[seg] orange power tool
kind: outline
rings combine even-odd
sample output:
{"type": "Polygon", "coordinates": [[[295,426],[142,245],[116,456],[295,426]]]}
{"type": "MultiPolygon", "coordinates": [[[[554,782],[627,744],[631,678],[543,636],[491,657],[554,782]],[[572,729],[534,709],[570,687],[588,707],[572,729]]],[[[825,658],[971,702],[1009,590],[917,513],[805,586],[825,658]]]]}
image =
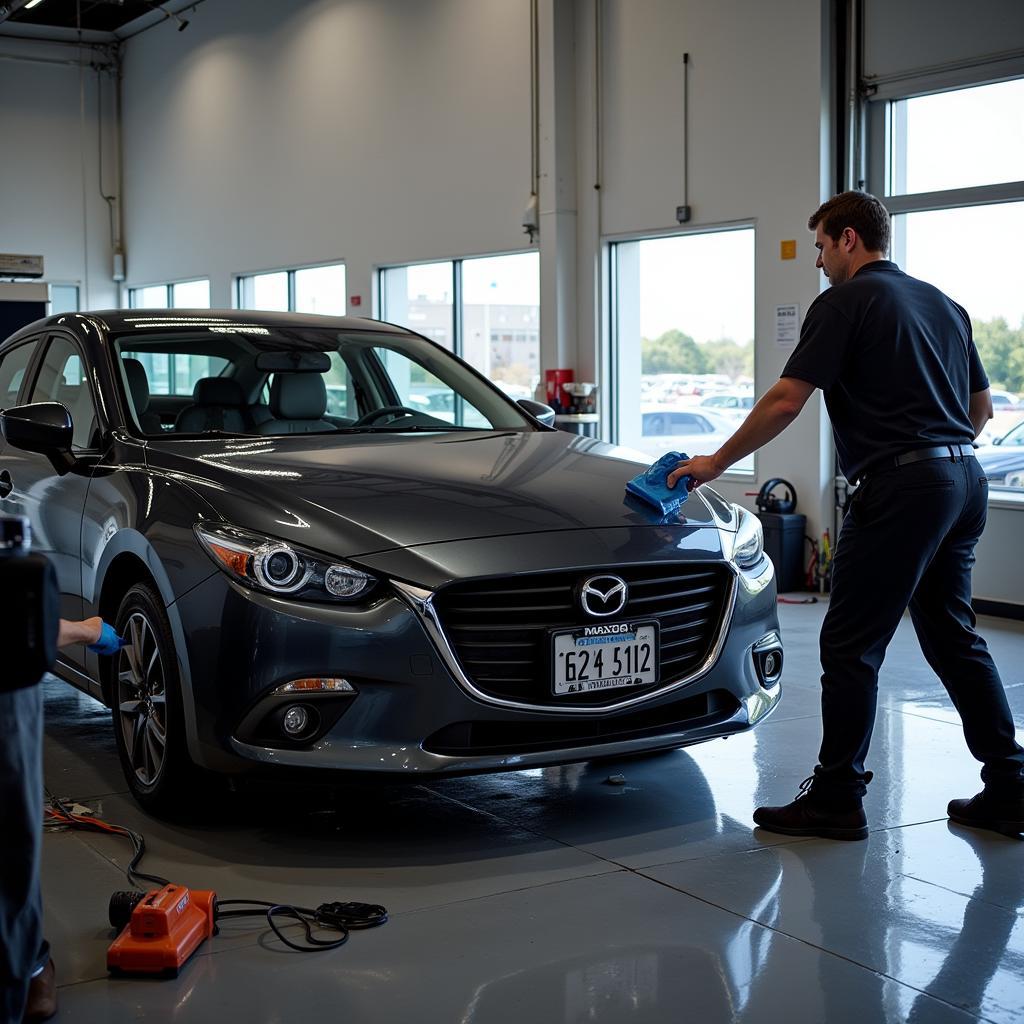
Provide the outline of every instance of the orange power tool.
{"type": "Polygon", "coordinates": [[[205,939],[216,933],[215,911],[216,897],[215,892],[191,890],[179,885],[168,884],[162,888],[143,893],[126,891],[114,893],[110,900],[109,915],[111,926],[123,929],[108,949],[107,966],[110,973],[141,973],[177,976],[180,969],[205,939]]]}

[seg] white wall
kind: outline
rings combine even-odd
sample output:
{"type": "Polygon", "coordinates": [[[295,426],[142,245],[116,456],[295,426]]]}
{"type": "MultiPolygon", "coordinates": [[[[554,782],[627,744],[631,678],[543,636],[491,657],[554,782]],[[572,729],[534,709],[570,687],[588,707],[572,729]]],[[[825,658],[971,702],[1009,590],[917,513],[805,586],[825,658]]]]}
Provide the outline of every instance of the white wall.
{"type": "MultiPolygon", "coordinates": [[[[796,302],[804,312],[822,285],[806,221],[821,199],[822,24],[819,0],[715,0],[603,0],[603,97],[601,190],[595,190],[594,94],[594,0],[577,0],[578,45],[580,246],[580,366],[594,366],[596,266],[592,256],[598,232],[605,237],[679,229],[675,209],[683,200],[683,53],[689,53],[689,202],[693,212],[687,230],[746,220],[756,225],[756,379],[759,393],[775,382],[788,354],[774,343],[774,306],[796,302]],[[780,260],[780,241],[797,239],[797,260],[780,260]]],[[[756,481],[721,482],[723,493],[752,507],[744,493],[770,477],[783,476],[795,485],[812,536],[831,523],[831,446],[822,404],[815,396],[793,426],[756,456],[756,481]]]]}
{"type": "Polygon", "coordinates": [[[362,312],[369,313],[372,267],[380,263],[421,260],[524,248],[520,218],[530,190],[529,8],[518,0],[332,0],[284,3],[254,0],[242,6],[226,0],[207,0],[180,34],[170,21],[128,42],[125,75],[126,203],[129,283],[141,284],[202,275],[211,277],[213,305],[229,305],[231,274],[341,259],[347,263],[349,293],[362,296],[362,312]]]}
{"type": "MultiPolygon", "coordinates": [[[[0,46],[0,168],[0,251],[44,255],[45,281],[79,285],[83,308],[106,308],[119,304],[111,274],[112,248],[107,204],[101,197],[98,183],[100,138],[97,117],[97,73],[64,62],[78,60],[76,48],[2,38],[0,46]],[[11,53],[53,63],[8,58],[11,53]]],[[[103,83],[104,113],[103,119],[104,183],[108,192],[117,187],[112,141],[113,84],[108,76],[103,83]]],[[[87,51],[86,61],[96,56],[87,51]]]]}

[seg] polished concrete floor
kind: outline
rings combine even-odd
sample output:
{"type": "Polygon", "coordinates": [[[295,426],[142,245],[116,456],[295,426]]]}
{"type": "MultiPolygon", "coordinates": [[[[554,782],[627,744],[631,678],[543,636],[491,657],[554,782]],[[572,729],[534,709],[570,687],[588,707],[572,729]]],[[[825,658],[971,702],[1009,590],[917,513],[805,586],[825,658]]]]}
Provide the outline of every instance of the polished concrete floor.
{"type": "MultiPolygon", "coordinates": [[[[752,830],[750,813],[759,803],[788,802],[813,764],[819,738],[817,636],[823,605],[781,607],[788,660],[783,703],[771,719],[744,736],[648,758],[439,782],[407,788],[365,788],[295,795],[255,790],[231,801],[220,820],[185,827],[149,819],[126,794],[105,709],[55,680],[47,684],[46,781],[51,790],[145,833],[149,850],[142,869],[227,898],[259,898],[301,904],[353,900],[385,904],[392,917],[381,929],[353,933],[346,947],[312,956],[290,952],[255,921],[228,921],[174,980],[108,980],[105,968],[108,894],[127,887],[122,871],[131,849],[115,837],[63,832],[45,836],[43,873],[48,933],[57,960],[61,1021],[302,1022],[321,1020],[431,1024],[701,1022],[1024,1021],[1024,842],[947,824],[947,799],[976,792],[979,772],[964,746],[957,716],[921,657],[908,621],[901,626],[884,667],[878,721],[869,765],[876,775],[866,805],[873,833],[865,843],[796,840],[752,830]]],[[[1024,624],[982,618],[1020,729],[1024,727],[1024,624]]]]}

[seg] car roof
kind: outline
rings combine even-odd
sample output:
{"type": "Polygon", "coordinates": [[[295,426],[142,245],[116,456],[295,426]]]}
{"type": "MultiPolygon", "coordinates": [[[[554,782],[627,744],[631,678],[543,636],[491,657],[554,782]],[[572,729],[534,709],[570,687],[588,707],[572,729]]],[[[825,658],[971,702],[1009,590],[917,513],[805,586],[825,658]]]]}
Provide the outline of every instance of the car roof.
{"type": "Polygon", "coordinates": [[[111,334],[130,333],[143,328],[149,333],[179,333],[184,330],[220,325],[224,326],[245,324],[266,327],[288,328],[303,327],[340,330],[384,332],[398,334],[412,333],[400,326],[362,317],[332,316],[298,313],[227,309],[113,309],[85,312],[56,314],[30,323],[11,336],[10,341],[36,333],[41,329],[59,327],[70,328],[80,334],[87,334],[96,328],[111,334]]]}

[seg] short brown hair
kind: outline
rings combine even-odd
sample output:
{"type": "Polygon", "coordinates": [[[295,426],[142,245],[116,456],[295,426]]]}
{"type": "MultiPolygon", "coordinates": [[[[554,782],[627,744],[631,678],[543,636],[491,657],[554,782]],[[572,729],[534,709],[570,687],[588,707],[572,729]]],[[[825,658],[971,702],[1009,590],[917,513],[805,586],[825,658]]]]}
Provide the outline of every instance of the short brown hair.
{"type": "Polygon", "coordinates": [[[815,230],[820,223],[825,234],[834,241],[838,240],[845,228],[849,227],[856,231],[868,251],[886,254],[889,248],[890,234],[890,220],[888,211],[878,198],[868,193],[859,191],[846,191],[835,196],[823,203],[808,220],[808,229],[815,230]]]}

